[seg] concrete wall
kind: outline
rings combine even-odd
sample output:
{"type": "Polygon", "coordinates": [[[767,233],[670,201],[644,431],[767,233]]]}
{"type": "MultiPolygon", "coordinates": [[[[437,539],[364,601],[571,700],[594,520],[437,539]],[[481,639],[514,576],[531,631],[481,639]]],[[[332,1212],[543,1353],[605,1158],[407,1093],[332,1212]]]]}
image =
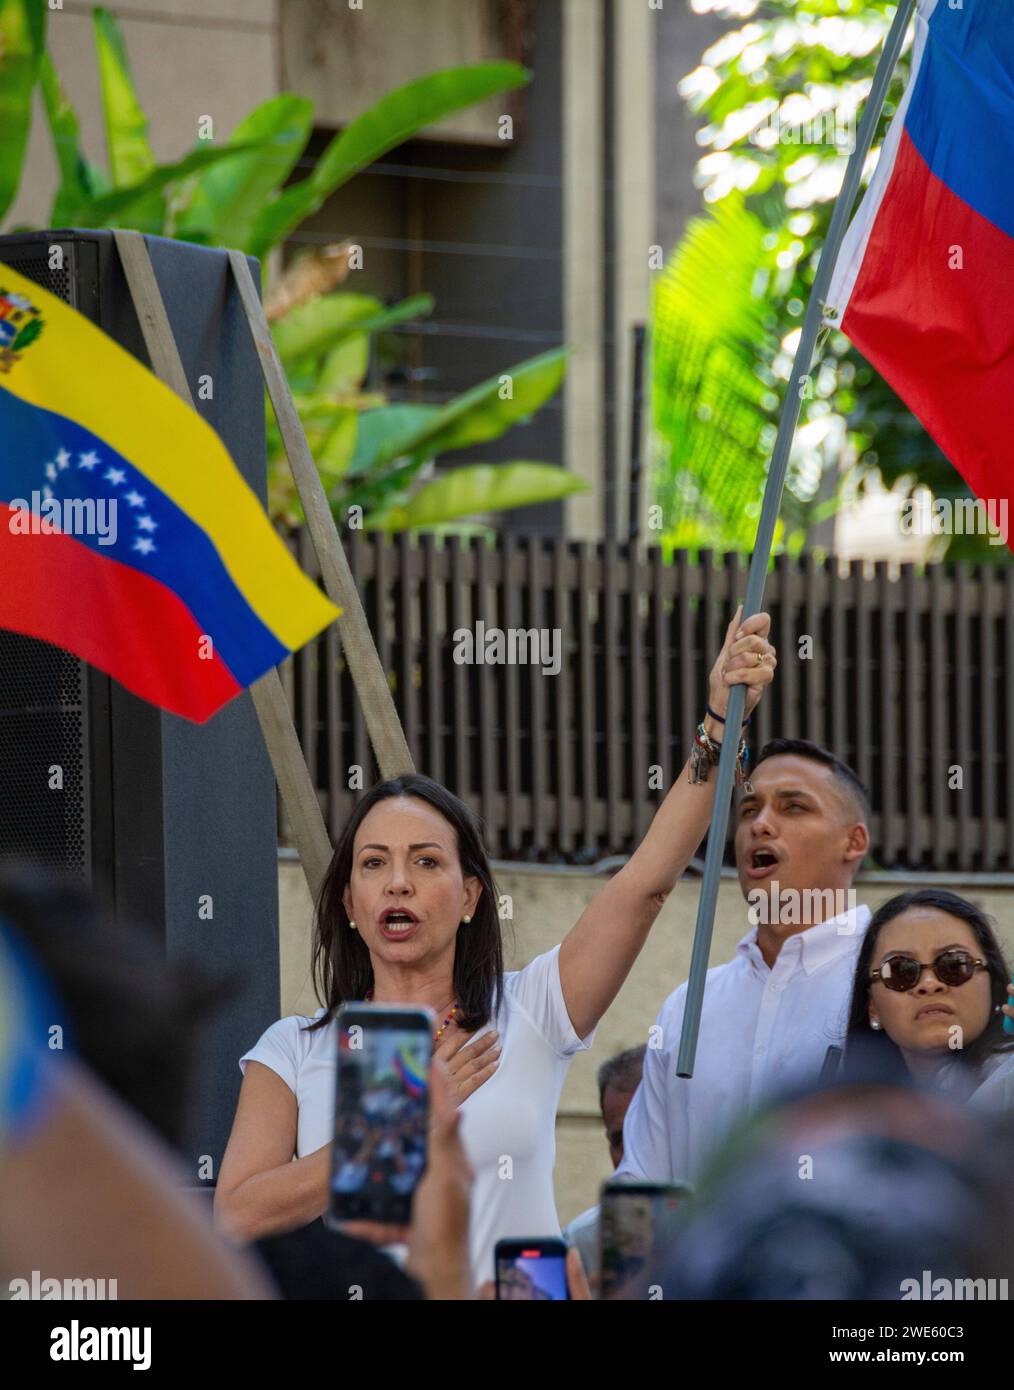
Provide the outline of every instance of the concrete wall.
{"type": "MultiPolygon", "coordinates": [[[[592,1050],[575,1058],[562,1095],[557,1120],[556,1194],[560,1218],[564,1223],[597,1200],[598,1186],[612,1172],[598,1111],[595,1075],[600,1063],[622,1049],[643,1042],[662,1002],[688,975],[700,880],[686,878],[670,896],[642,953],[615,1003],[601,1022],[592,1050]]],[[[514,922],[505,923],[508,967],[521,965],[560,941],[605,880],[586,874],[533,871],[520,867],[496,875],[500,891],[513,899],[514,922]]],[[[293,862],[280,863],[281,991],[283,1013],[313,1013],[318,1006],[309,981],[311,904],[300,865],[293,862]]],[[[725,877],[721,884],[711,959],[715,964],[730,958],[749,925],[737,881],[725,877]]],[[[948,885],[981,905],[995,919],[1009,953],[1014,954],[1014,889],[948,885]]],[[[873,908],[911,885],[881,878],[858,881],[857,896],[873,908]]]]}
{"type": "MultiPolygon", "coordinates": [[[[144,110],[149,115],[151,144],[160,162],[180,157],[197,144],[199,119],[211,115],[216,140],[225,136],[252,107],[278,91],[278,0],[120,0],[112,7],[121,27],[133,78],[144,110]]],[[[106,166],[99,80],[91,16],[94,6],[84,0],[64,0],[63,9],[48,12],[48,47],[67,94],[79,117],[82,149],[92,163],[106,166]]],[[[56,163],[41,100],[37,95],[22,187],[6,221],[7,230],[22,224],[45,227],[57,181],[56,163]]]]}

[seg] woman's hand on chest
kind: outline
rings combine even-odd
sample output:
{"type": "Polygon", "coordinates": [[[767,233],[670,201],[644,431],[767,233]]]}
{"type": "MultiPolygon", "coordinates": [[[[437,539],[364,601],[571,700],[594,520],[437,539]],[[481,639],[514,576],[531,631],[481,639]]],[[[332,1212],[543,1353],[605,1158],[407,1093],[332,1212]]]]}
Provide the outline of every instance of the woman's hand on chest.
{"type": "Polygon", "coordinates": [[[499,1066],[501,1050],[497,1031],[492,1029],[476,1037],[460,1029],[453,1021],[447,1028],[433,1054],[445,1063],[454,1104],[459,1105],[490,1078],[499,1066]]]}

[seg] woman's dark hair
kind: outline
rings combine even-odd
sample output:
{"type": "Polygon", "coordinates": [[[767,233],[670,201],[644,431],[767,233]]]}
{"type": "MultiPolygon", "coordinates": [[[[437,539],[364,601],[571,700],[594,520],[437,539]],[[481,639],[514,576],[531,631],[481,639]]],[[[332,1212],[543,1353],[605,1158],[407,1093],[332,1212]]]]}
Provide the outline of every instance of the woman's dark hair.
{"type": "Polygon", "coordinates": [[[996,1005],[1007,1002],[1008,967],[989,918],[971,902],[945,889],[922,889],[899,894],[882,905],[873,916],[859,952],[849,1010],[844,1061],[846,1074],[861,1072],[885,1081],[909,1079],[902,1052],[884,1030],[875,1031],[870,1028],[868,1010],[871,968],[880,933],[886,924],[912,908],[928,908],[938,910],[963,921],[970,927],[989,972],[991,1010],[986,1027],[976,1040],[955,1054],[964,1064],[978,1068],[994,1048],[1004,1044],[1003,1015],[994,1011],[996,1005]]]}
{"type": "Polygon", "coordinates": [[[342,898],[352,876],[354,841],[359,828],[369,811],[384,799],[409,796],[424,801],[442,815],[455,830],[462,875],[479,879],[482,889],[471,923],[458,928],[453,971],[454,996],[461,1011],[459,1025],[468,1032],[484,1026],[499,1009],[503,985],[503,952],[498,910],[498,895],[483,843],[481,821],[462,801],[429,777],[413,773],[392,778],[375,785],[357,804],[338,841],[317,899],[312,963],[314,983],[326,1012],[305,1031],[326,1027],[342,1003],[363,999],[375,984],[369,952],[357,930],[351,929],[342,898]]]}

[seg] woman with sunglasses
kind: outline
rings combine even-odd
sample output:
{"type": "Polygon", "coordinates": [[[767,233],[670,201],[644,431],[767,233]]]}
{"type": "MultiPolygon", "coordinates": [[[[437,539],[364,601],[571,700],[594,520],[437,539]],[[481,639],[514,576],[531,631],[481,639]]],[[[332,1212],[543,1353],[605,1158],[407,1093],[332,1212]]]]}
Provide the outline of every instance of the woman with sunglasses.
{"type": "Polygon", "coordinates": [[[926,889],[899,894],[881,906],[873,916],[858,957],[846,1037],[845,1074],[892,1081],[904,1078],[988,1108],[1014,1106],[1014,1045],[1003,1030],[1003,1015],[1014,1017],[1009,995],[1014,995],[1002,950],[987,917],[975,905],[947,890],[926,889]]]}

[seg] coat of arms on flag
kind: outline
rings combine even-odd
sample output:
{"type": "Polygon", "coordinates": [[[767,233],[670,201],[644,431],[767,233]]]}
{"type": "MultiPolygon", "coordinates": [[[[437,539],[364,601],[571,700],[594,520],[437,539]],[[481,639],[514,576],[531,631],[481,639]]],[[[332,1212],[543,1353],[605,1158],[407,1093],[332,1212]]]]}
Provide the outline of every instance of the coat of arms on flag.
{"type": "Polygon", "coordinates": [[[11,291],[0,282],[0,372],[8,373],[22,353],[41,333],[45,324],[40,311],[26,296],[11,291]]]}

